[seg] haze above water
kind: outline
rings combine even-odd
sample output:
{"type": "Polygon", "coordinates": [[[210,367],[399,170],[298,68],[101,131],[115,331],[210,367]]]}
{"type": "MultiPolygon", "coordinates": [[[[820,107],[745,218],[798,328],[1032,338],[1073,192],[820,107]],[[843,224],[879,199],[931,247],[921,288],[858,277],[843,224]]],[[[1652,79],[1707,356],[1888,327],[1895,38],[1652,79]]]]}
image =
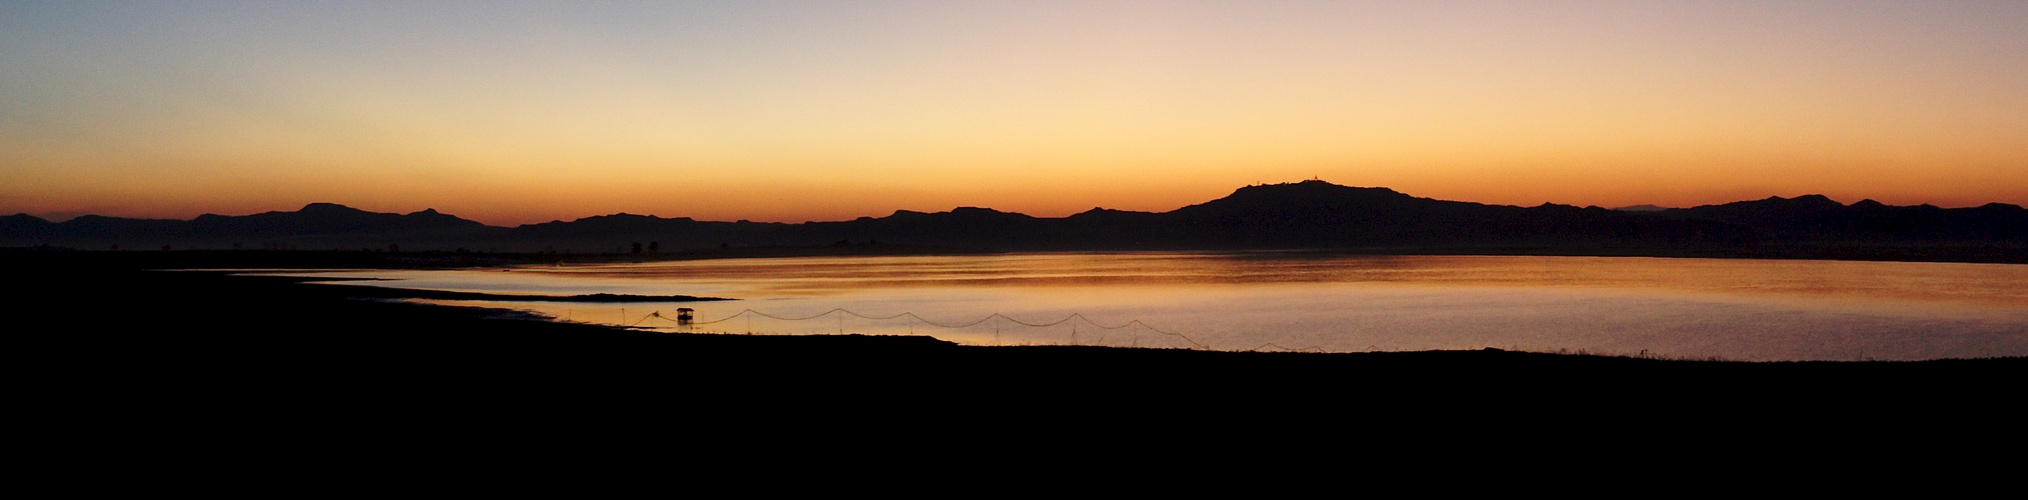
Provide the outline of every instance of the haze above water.
{"type": "Polygon", "coordinates": [[[613,304],[447,301],[441,303],[527,310],[566,320],[684,330],[672,319],[678,307],[695,308],[698,323],[690,331],[810,334],[922,334],[968,344],[1061,344],[1350,352],[1484,348],[1757,360],[1933,359],[2028,355],[2028,266],[1996,264],[1504,256],[1336,256],[1299,253],[1074,253],[959,256],[735,259],[475,270],[326,272],[315,276],[391,278],[381,286],[479,292],[561,295],[600,293],[715,296],[742,299],[722,302],[613,304]]]}

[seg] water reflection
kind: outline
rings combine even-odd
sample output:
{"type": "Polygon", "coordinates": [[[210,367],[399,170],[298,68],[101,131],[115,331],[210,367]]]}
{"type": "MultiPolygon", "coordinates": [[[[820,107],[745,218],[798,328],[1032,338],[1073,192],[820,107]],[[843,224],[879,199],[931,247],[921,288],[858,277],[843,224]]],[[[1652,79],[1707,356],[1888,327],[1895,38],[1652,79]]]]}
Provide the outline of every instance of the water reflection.
{"type": "Polygon", "coordinates": [[[697,309],[700,331],[809,334],[848,332],[927,335],[974,344],[1080,344],[1231,349],[1282,348],[1339,351],[1444,349],[1494,347],[1767,360],[1812,359],[1910,359],[2028,355],[2028,266],[1979,264],[1502,256],[1344,256],[1261,252],[1257,253],[1088,253],[973,256],[742,259],[454,271],[382,271],[327,273],[321,275],[397,279],[380,285],[448,290],[543,294],[615,293],[736,297],[739,301],[681,304],[456,303],[530,310],[567,320],[677,329],[673,321],[653,316],[687,306],[697,309]],[[861,315],[838,313],[794,321],[742,313],[749,309],[779,317],[816,316],[839,307],[861,315]]]}

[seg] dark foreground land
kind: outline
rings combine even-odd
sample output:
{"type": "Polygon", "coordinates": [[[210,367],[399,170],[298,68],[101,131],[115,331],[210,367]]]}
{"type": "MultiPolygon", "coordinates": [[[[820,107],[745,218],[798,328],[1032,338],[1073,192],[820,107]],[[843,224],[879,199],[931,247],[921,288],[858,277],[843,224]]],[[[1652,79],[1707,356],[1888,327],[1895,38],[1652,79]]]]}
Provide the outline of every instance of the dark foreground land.
{"type": "Polygon", "coordinates": [[[592,432],[621,422],[722,438],[729,427],[762,422],[799,432],[994,432],[1012,428],[1226,435],[1443,429],[1465,435],[1490,432],[1633,432],[1650,438],[1732,429],[1842,440],[1853,432],[1935,432],[1978,433],[2010,418],[2028,359],[1769,363],[1681,361],[1482,350],[1343,354],[1227,352],[1086,347],[968,347],[924,337],[682,335],[543,321],[509,311],[417,305],[372,298],[363,287],[303,283],[290,278],[144,269],[135,262],[67,254],[54,257],[19,256],[7,264],[9,356],[36,410],[62,421],[152,436],[253,429],[348,436],[406,430],[512,425],[563,426],[592,432]]]}

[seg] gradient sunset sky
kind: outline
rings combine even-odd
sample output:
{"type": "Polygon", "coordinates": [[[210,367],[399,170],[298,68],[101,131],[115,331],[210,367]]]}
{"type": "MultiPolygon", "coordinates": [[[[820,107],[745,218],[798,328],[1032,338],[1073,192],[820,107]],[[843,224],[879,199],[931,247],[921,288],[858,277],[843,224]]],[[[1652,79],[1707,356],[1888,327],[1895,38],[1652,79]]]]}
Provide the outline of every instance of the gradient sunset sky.
{"type": "Polygon", "coordinates": [[[1343,185],[1388,187],[1418,196],[1498,204],[1693,205],[1817,193],[1848,203],[1869,198],[1892,204],[2028,204],[2028,1],[1186,2],[871,2],[26,2],[0,0],[0,211],[62,219],[80,214],[175,218],[295,209],[309,202],[333,202],[381,212],[442,211],[501,226],[621,212],[711,220],[806,221],[978,206],[1058,217],[1095,207],[1161,212],[1223,196],[1239,186],[1319,178],[1343,185]]]}

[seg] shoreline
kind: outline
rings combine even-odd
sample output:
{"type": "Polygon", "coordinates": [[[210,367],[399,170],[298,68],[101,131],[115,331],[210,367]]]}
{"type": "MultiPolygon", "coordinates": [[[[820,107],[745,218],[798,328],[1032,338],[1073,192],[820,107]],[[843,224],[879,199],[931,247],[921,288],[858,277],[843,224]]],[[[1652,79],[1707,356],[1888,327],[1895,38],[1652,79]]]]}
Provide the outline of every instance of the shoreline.
{"type": "MultiPolygon", "coordinates": [[[[857,342],[872,350],[903,344],[912,349],[951,350],[995,350],[1041,352],[1180,352],[1174,356],[1296,356],[1326,358],[1440,357],[1473,357],[1500,356],[1533,359],[1544,364],[1577,359],[1610,359],[1662,364],[1831,366],[1915,364],[1966,361],[1981,363],[2020,364],[2028,361],[2022,357],[1916,360],[1833,360],[1753,361],[1598,353],[1509,350],[1491,346],[1476,349],[1421,351],[1319,352],[1295,350],[1252,350],[1238,351],[1069,345],[969,346],[922,335],[871,335],[859,333],[812,335],[749,334],[696,332],[680,333],[560,320],[509,309],[404,302],[400,299],[593,302],[732,300],[712,297],[593,294],[574,296],[551,296],[465,292],[351,285],[322,278],[240,273],[232,270],[150,270],[121,266],[99,268],[51,265],[11,271],[44,292],[29,300],[43,314],[64,317],[64,309],[84,314],[78,304],[103,303],[142,304],[142,309],[160,313],[210,307],[220,301],[242,304],[238,309],[288,310],[314,314],[345,311],[348,321],[295,326],[319,334],[346,334],[346,328],[407,332],[420,335],[441,334],[467,335],[498,328],[561,335],[586,335],[609,338],[661,338],[670,343],[694,342],[722,347],[748,342],[758,349],[771,349],[803,341],[833,349],[844,342],[857,342]],[[436,331],[399,327],[402,321],[428,319],[436,331]],[[853,340],[816,340],[831,337],[853,340]]],[[[171,327],[233,331],[286,323],[269,314],[204,316],[181,314],[171,327]]],[[[97,327],[93,334],[120,335],[118,327],[97,327]]]]}
{"type": "MultiPolygon", "coordinates": [[[[471,415],[506,411],[589,420],[594,415],[629,414],[644,426],[652,415],[711,425],[753,425],[798,415],[845,416],[864,428],[921,432],[906,423],[925,416],[974,415],[999,425],[1028,425],[1067,416],[1194,415],[1152,428],[1186,433],[1203,419],[1323,429],[1350,421],[1453,427],[1495,415],[1573,432],[1653,424],[1760,426],[1764,418],[1801,426],[1829,420],[1903,426],[1909,413],[1969,430],[2008,412],[2028,357],[1915,361],[1698,361],[1490,350],[1348,353],[1225,351],[1083,346],[964,346],[926,336],[677,334],[544,320],[507,310],[350,297],[353,287],[312,285],[301,278],[230,274],[224,271],[158,272],[113,268],[15,265],[10,280],[37,290],[23,309],[50,326],[18,326],[13,338],[22,371],[36,376],[29,398],[119,416],[133,407],[186,408],[206,415],[290,408],[317,413],[308,422],[376,417],[379,413],[471,415]]],[[[200,427],[217,423],[173,420],[200,427]]]]}
{"type": "Polygon", "coordinates": [[[323,281],[322,277],[301,282],[305,285],[343,287],[347,288],[346,295],[356,298],[449,300],[512,302],[610,303],[649,302],[701,302],[728,301],[737,299],[681,295],[643,295],[600,293],[561,296],[557,295],[510,294],[387,287],[348,284],[341,281],[337,282],[323,281]]]}

